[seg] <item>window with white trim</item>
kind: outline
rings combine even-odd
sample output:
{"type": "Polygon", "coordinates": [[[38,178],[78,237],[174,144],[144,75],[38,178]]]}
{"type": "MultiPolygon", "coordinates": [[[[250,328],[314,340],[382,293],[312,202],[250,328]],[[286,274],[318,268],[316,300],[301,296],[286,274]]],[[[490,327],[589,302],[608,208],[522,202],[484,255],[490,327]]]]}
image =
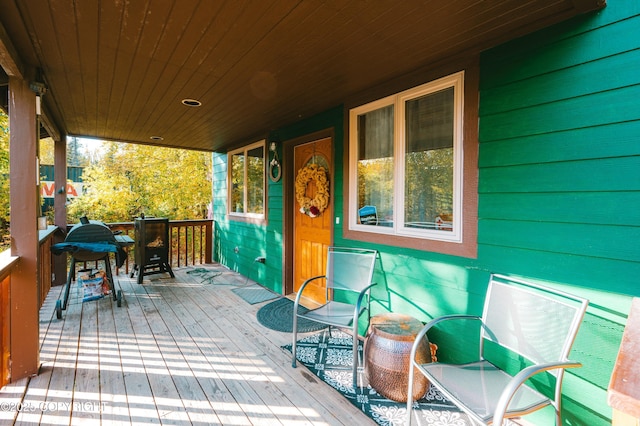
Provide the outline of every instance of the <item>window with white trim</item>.
{"type": "Polygon", "coordinates": [[[349,193],[349,230],[453,242],[462,242],[463,116],[464,72],[459,72],[431,82],[350,110],[349,151],[350,164],[349,193]]]}
{"type": "Polygon", "coordinates": [[[265,142],[264,140],[236,150],[228,152],[228,177],[229,181],[228,202],[228,211],[230,215],[263,218],[265,211],[265,142]]]}

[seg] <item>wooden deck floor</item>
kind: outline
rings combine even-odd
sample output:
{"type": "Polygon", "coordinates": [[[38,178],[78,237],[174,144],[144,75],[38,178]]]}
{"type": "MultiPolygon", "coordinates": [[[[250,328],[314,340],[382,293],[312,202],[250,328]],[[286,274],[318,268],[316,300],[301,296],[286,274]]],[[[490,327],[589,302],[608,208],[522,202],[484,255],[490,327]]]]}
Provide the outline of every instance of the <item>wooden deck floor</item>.
{"type": "MultiPolygon", "coordinates": [[[[62,320],[56,319],[54,306],[61,288],[53,288],[41,310],[41,370],[39,375],[13,383],[0,390],[0,424],[35,425],[88,424],[257,425],[365,425],[374,423],[331,388],[316,378],[303,367],[291,368],[290,353],[280,347],[289,342],[291,334],[273,331],[260,325],[254,315],[263,304],[250,305],[230,290],[246,283],[246,277],[227,271],[209,284],[185,268],[176,271],[175,280],[163,275],[146,276],[142,286],[122,274],[116,277],[116,288],[122,288],[124,299],[120,308],[109,298],[82,304],[78,297],[72,298],[62,320]]],[[[219,265],[207,265],[212,269],[223,270],[219,265]]]]}

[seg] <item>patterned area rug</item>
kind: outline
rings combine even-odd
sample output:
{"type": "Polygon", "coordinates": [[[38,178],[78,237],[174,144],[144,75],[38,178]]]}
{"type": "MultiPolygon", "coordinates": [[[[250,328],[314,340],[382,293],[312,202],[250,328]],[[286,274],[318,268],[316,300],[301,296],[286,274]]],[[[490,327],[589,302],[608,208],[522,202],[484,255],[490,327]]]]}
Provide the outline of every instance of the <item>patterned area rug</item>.
{"type": "MultiPolygon", "coordinates": [[[[354,405],[374,420],[378,424],[388,426],[404,425],[406,418],[406,404],[389,400],[377,393],[374,389],[367,385],[361,385],[354,391],[352,383],[352,340],[350,335],[332,328],[331,334],[326,330],[307,337],[298,341],[297,354],[297,359],[319,378],[337,390],[354,405]]],[[[412,425],[447,426],[470,426],[473,424],[463,412],[446,400],[434,387],[430,386],[424,397],[414,404],[412,425]]],[[[284,349],[291,351],[291,345],[285,345],[284,349]]],[[[362,376],[359,383],[366,381],[362,376]]],[[[360,344],[360,353],[363,345],[360,344]]]]}

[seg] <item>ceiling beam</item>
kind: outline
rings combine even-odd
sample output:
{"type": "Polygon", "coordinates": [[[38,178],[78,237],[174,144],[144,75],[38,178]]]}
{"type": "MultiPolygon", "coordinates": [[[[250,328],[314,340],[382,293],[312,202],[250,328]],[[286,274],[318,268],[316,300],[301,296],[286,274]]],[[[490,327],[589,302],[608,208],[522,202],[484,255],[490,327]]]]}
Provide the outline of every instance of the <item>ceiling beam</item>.
{"type": "Polygon", "coordinates": [[[24,66],[3,25],[0,22],[0,65],[8,76],[26,79],[24,66]]]}
{"type": "Polygon", "coordinates": [[[600,9],[605,7],[607,2],[606,0],[572,0],[575,9],[580,13],[584,13],[595,10],[600,9]]]}
{"type": "Polygon", "coordinates": [[[47,132],[51,138],[55,141],[61,141],[61,134],[58,128],[52,119],[48,111],[48,109],[43,106],[41,118],[41,124],[47,132]]]}

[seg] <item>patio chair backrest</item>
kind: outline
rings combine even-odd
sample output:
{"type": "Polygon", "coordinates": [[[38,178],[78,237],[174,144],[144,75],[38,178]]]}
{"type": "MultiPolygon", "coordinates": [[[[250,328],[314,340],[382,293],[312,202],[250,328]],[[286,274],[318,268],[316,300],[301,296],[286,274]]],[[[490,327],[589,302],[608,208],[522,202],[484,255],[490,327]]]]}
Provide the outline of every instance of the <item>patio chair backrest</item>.
{"type": "MultiPolygon", "coordinates": [[[[537,364],[567,360],[574,340],[588,304],[587,300],[576,296],[511,278],[492,274],[485,302],[483,316],[484,327],[481,338],[495,342],[537,364]]],[[[555,370],[556,374],[561,370],[555,370]]]]}
{"type": "Polygon", "coordinates": [[[348,290],[358,293],[371,284],[377,255],[377,250],[330,247],[327,254],[327,264],[326,275],[327,289],[342,290],[348,290]]]}

